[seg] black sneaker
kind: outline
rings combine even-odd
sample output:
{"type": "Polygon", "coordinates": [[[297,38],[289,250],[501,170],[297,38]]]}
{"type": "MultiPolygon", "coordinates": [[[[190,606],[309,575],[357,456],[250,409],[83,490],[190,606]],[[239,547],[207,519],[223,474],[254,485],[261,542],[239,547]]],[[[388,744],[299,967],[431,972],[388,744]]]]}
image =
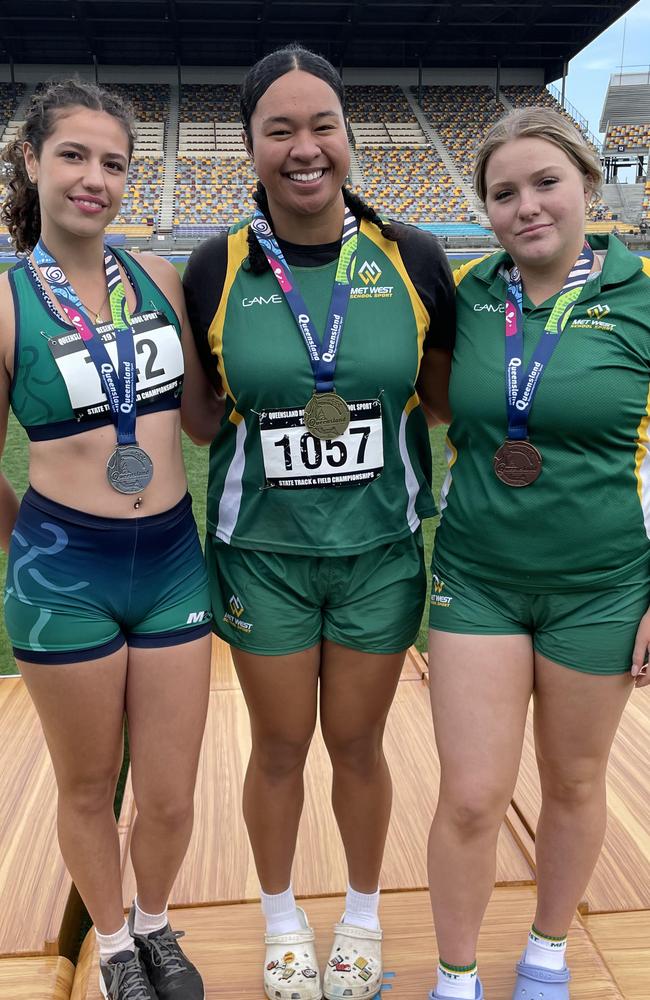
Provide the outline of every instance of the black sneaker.
{"type": "Polygon", "coordinates": [[[105,1000],[157,1000],[137,952],[125,951],[117,954],[106,963],[100,961],[100,972],[99,981],[100,991],[105,1000]]]}
{"type": "Polygon", "coordinates": [[[204,986],[198,971],[185,955],[178,943],[178,939],[185,935],[183,931],[173,931],[168,923],[165,928],[145,936],[134,935],[135,940],[141,959],[158,1000],[205,1000],[204,986]]]}

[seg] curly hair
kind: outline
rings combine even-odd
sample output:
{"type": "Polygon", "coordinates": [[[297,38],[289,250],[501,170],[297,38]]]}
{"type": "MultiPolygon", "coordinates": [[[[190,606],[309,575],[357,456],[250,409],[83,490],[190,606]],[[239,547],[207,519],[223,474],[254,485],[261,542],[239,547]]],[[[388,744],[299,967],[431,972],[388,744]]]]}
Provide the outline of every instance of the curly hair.
{"type": "Polygon", "coordinates": [[[96,85],[76,79],[70,79],[50,84],[32,97],[25,122],[17,137],[2,150],[7,191],[0,215],[18,252],[29,252],[39,240],[41,225],[40,209],[37,186],[28,178],[23,151],[23,143],[28,142],[37,158],[41,155],[43,144],[52,133],[61,112],[75,107],[105,112],[120,122],[127,137],[130,161],[133,152],[135,137],[134,117],[130,108],[120,97],[96,85]]]}

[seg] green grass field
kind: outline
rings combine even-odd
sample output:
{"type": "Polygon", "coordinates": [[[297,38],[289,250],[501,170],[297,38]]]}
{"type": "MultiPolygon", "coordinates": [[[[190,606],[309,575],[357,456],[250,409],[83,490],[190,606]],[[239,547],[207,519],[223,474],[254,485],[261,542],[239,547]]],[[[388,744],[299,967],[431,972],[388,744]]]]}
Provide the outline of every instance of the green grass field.
{"type": "MultiPolygon", "coordinates": [[[[194,501],[194,510],[201,538],[205,531],[205,503],[206,495],[208,450],[195,446],[184,436],[184,452],[190,490],[194,501]]],[[[28,463],[26,435],[11,416],[1,466],[2,470],[18,493],[22,495],[26,488],[28,463]]],[[[443,428],[436,428],[431,434],[433,461],[433,496],[438,497],[445,473],[443,428]]],[[[0,621],[0,674],[15,673],[15,665],[3,621],[0,621]]],[[[424,523],[424,534],[426,558],[428,568],[437,518],[424,523]]],[[[426,630],[427,606],[416,645],[422,650],[426,648],[426,630]]],[[[4,582],[6,569],[6,555],[0,551],[0,580],[4,582]]],[[[455,258],[451,263],[454,268],[464,262],[455,258]]],[[[184,264],[177,262],[176,266],[181,274],[184,269],[184,264]]],[[[0,272],[10,265],[0,264],[0,272]]]]}

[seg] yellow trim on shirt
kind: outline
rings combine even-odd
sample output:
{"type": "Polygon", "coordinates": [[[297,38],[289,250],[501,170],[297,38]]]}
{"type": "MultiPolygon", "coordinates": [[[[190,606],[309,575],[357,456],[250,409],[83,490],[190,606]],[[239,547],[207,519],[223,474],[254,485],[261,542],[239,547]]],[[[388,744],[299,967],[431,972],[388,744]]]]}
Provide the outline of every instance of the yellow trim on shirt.
{"type": "Polygon", "coordinates": [[[408,399],[404,408],[404,412],[407,417],[416,407],[420,405],[420,401],[417,391],[408,399]]]}
{"type": "MultiPolygon", "coordinates": [[[[248,256],[248,248],[247,241],[248,227],[244,226],[234,234],[228,236],[228,259],[226,276],[219,303],[213,319],[208,330],[208,342],[210,346],[211,353],[216,356],[218,369],[223,389],[236,406],[236,400],[231,390],[225,369],[223,357],[223,341],[225,320],[230,291],[243,261],[248,256]]],[[[233,423],[237,423],[238,414],[233,409],[229,418],[233,423]]]]}
{"type": "Polygon", "coordinates": [[[467,262],[463,264],[459,267],[453,270],[453,276],[456,288],[461,282],[474,267],[489,257],[493,255],[494,251],[491,252],[480,257],[467,262]]]}
{"type": "Polygon", "coordinates": [[[646,404],[646,409],[645,414],[640,423],[637,430],[637,447],[635,455],[635,474],[637,481],[637,493],[642,504],[643,504],[641,468],[644,460],[648,454],[649,449],[650,405],[650,387],[649,389],[646,404]]]}
{"type": "Polygon", "coordinates": [[[363,233],[389,260],[400,276],[407,291],[412,306],[417,329],[418,359],[416,378],[419,371],[425,336],[430,324],[430,316],[412,281],[403,261],[396,242],[385,238],[374,224],[361,220],[361,229],[363,233]]]}

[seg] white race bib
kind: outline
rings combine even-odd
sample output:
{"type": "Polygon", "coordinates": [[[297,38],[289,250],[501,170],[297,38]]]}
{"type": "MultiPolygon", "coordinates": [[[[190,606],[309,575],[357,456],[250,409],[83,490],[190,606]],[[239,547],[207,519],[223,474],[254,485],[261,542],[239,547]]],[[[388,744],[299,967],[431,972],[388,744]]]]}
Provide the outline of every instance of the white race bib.
{"type": "MultiPolygon", "coordinates": [[[[162,312],[146,312],[131,317],[137,373],[136,398],[138,404],[179,389],[183,378],[183,354],[177,331],[162,312]]],[[[97,371],[83,340],[77,331],[72,331],[48,340],[48,345],[65,383],[72,407],[78,420],[109,413],[110,409],[97,371]]],[[[118,366],[116,333],[112,323],[98,325],[97,330],[116,370],[118,366]]]]}
{"type": "Polygon", "coordinates": [[[263,411],[260,415],[260,431],[266,481],[268,486],[287,488],[315,488],[365,485],[379,476],[383,468],[383,433],[381,404],[379,400],[349,402],[350,422],[345,432],[338,438],[331,440],[320,440],[307,431],[304,424],[304,408],[279,409],[263,411]]]}

